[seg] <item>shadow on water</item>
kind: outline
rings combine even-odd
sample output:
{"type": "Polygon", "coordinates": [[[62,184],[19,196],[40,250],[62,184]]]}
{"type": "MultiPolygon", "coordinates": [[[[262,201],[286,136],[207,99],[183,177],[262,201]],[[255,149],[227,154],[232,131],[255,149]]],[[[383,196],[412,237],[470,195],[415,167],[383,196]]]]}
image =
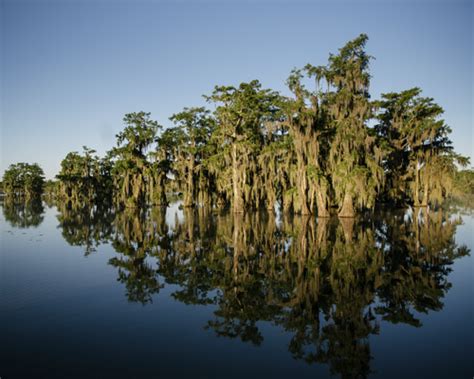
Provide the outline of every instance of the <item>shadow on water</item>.
{"type": "MultiPolygon", "coordinates": [[[[371,219],[317,219],[313,217],[291,216],[276,217],[267,213],[234,214],[213,212],[205,208],[183,209],[184,216],[167,223],[166,208],[136,209],[117,212],[113,208],[63,206],[58,204],[59,227],[65,240],[71,245],[84,247],[85,255],[95,252],[100,244],[110,243],[117,254],[107,262],[116,269],[118,280],[125,288],[125,293],[129,301],[144,304],[151,303],[165,285],[173,285],[172,297],[181,303],[214,306],[213,317],[203,326],[217,335],[259,346],[265,339],[258,322],[265,321],[291,334],[288,351],[294,358],[310,363],[323,363],[329,366],[331,373],[346,377],[367,377],[371,372],[370,335],[380,333],[379,319],[419,327],[423,324],[416,314],[442,310],[444,297],[451,285],[447,278],[454,260],[470,253],[466,246],[456,246],[454,235],[461,220],[452,218],[447,211],[381,212],[371,219]]],[[[3,209],[6,220],[17,227],[36,226],[42,221],[42,203],[19,206],[5,203],[3,209]]]]}

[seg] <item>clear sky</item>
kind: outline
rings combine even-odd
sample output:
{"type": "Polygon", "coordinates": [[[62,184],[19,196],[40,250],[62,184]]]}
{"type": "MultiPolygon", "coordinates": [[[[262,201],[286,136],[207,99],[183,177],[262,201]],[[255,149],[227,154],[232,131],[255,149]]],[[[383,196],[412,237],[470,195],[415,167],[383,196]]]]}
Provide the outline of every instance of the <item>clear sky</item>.
{"type": "Polygon", "coordinates": [[[49,179],[58,173],[60,160],[70,151],[80,151],[83,145],[95,148],[101,155],[115,144],[115,134],[121,130],[123,114],[141,110],[148,111],[164,126],[170,126],[169,116],[187,106],[204,105],[202,94],[209,94],[214,86],[258,79],[267,87],[286,93],[285,81],[292,68],[309,64],[326,64],[328,55],[362,32],[368,34],[367,52],[377,58],[371,62],[371,95],[375,100],[382,92],[397,91],[419,86],[445,109],[445,119],[453,130],[452,138],[457,151],[473,158],[473,2],[457,0],[335,1],[230,1],[146,1],[80,0],[44,1],[1,0],[1,57],[0,64],[1,94],[1,155],[0,176],[10,163],[22,161],[40,163],[49,179]]]}

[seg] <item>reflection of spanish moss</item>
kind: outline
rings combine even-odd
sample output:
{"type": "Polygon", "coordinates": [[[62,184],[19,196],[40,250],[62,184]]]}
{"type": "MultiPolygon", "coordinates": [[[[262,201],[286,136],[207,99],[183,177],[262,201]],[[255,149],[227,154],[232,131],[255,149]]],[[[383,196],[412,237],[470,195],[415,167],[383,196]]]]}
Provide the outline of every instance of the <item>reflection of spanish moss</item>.
{"type": "Polygon", "coordinates": [[[58,219],[62,234],[65,240],[72,246],[83,246],[85,255],[88,255],[96,250],[97,246],[110,240],[113,230],[112,226],[115,216],[115,212],[113,208],[100,206],[100,204],[87,206],[69,201],[70,202],[59,202],[56,204],[59,212],[58,219]]]}
{"type": "Polygon", "coordinates": [[[425,208],[407,218],[402,214],[387,218],[381,230],[379,241],[383,250],[387,250],[391,253],[385,255],[384,279],[377,293],[383,303],[375,310],[386,320],[396,323],[402,322],[415,326],[421,326],[421,321],[414,316],[414,311],[426,313],[430,310],[441,310],[443,306],[442,299],[451,286],[447,279],[447,275],[451,272],[450,266],[455,259],[466,255],[470,252],[465,246],[459,247],[455,244],[454,235],[457,226],[462,220],[450,220],[449,215],[441,211],[428,213],[425,208]]]}
{"type": "Polygon", "coordinates": [[[451,220],[444,212],[397,213],[381,214],[369,222],[365,220],[283,216],[280,221],[271,213],[216,213],[204,208],[185,208],[183,220],[176,219],[173,225],[166,224],[166,208],[134,209],[116,213],[109,238],[118,255],[110,260],[110,264],[118,268],[118,280],[125,284],[128,300],[149,303],[163,285],[162,281],[179,286],[172,294],[175,299],[186,304],[211,305],[214,309],[213,316],[204,327],[220,336],[235,338],[258,346],[265,341],[258,322],[267,321],[292,334],[288,348],[293,357],[307,362],[328,364],[331,372],[346,377],[366,377],[370,372],[371,355],[368,337],[379,332],[378,316],[385,320],[419,326],[418,312],[439,311],[443,306],[442,299],[450,286],[447,277],[454,260],[469,253],[466,247],[456,247],[454,236],[459,220],[451,220]]]}
{"type": "Polygon", "coordinates": [[[117,213],[114,223],[114,234],[112,238],[112,245],[117,253],[122,256],[109,259],[110,264],[118,269],[118,281],[125,284],[129,301],[138,302],[144,304],[152,302],[152,295],[158,292],[163,286],[159,282],[156,270],[147,259],[153,252],[159,245],[163,230],[164,212],[150,212],[146,209],[134,208],[129,208],[117,213]]]}
{"type": "Polygon", "coordinates": [[[2,208],[5,219],[12,227],[25,228],[38,226],[43,222],[44,216],[44,208],[40,197],[32,197],[27,200],[10,196],[6,196],[4,199],[2,208]]]}

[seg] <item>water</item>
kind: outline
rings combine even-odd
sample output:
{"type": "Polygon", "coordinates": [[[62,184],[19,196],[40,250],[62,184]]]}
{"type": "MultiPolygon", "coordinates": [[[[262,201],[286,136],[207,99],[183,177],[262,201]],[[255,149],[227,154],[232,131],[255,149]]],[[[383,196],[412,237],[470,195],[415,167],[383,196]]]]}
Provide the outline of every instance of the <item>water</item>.
{"type": "Polygon", "coordinates": [[[37,378],[95,377],[132,378],[230,377],[265,378],[275,377],[470,378],[473,374],[473,259],[470,251],[473,247],[474,216],[444,211],[411,213],[382,212],[369,219],[345,220],[318,220],[308,217],[276,217],[260,213],[241,215],[213,213],[202,209],[194,212],[180,210],[176,203],[166,210],[154,209],[144,212],[124,211],[116,213],[109,209],[77,209],[36,204],[23,205],[3,204],[1,219],[1,259],[0,294],[1,314],[0,377],[7,379],[20,377],[37,378]]]}

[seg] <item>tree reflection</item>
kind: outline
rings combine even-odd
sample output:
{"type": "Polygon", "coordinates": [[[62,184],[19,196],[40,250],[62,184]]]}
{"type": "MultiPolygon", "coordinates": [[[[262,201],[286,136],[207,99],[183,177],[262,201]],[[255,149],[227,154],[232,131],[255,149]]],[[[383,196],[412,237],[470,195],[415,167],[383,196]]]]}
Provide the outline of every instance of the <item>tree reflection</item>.
{"type": "Polygon", "coordinates": [[[72,202],[56,203],[59,213],[57,217],[63,237],[71,246],[80,246],[84,247],[84,254],[87,255],[96,251],[98,245],[109,241],[113,233],[112,224],[115,217],[115,212],[113,208],[107,206],[93,205],[86,206],[72,202]]]}
{"type": "Polygon", "coordinates": [[[421,326],[418,314],[442,309],[444,296],[451,286],[448,279],[453,261],[469,253],[468,248],[455,245],[454,235],[461,220],[450,218],[446,212],[423,209],[416,213],[381,213],[370,220],[282,216],[281,220],[267,212],[219,214],[205,208],[185,208],[182,219],[166,222],[166,208],[138,209],[134,208],[100,217],[77,215],[64,211],[60,219],[64,237],[72,244],[81,244],[89,249],[91,238],[96,244],[109,240],[118,255],[108,262],[118,269],[118,281],[125,284],[128,300],[144,304],[149,303],[165,284],[174,285],[172,295],[176,300],[187,304],[212,306],[213,316],[204,327],[219,336],[234,338],[256,345],[264,343],[264,334],[261,329],[262,321],[289,332],[288,350],[293,357],[311,363],[329,364],[330,371],[343,377],[367,377],[370,373],[371,352],[369,342],[370,336],[379,332],[381,321],[421,326]]]}
{"type": "Polygon", "coordinates": [[[16,197],[6,196],[3,201],[2,209],[5,220],[13,227],[22,228],[37,227],[43,222],[44,216],[44,208],[40,197],[34,197],[27,199],[29,200],[14,198],[16,197]]]}
{"type": "Polygon", "coordinates": [[[159,280],[156,269],[148,259],[154,252],[153,251],[158,245],[163,232],[164,209],[158,208],[159,212],[149,212],[145,209],[135,208],[128,208],[117,213],[114,223],[114,234],[111,240],[112,245],[115,250],[120,256],[109,259],[110,264],[118,269],[118,281],[125,284],[128,301],[137,302],[144,304],[152,302],[152,295],[159,292],[162,287],[159,280]]]}
{"type": "Polygon", "coordinates": [[[384,276],[383,282],[377,293],[382,303],[375,309],[384,319],[394,323],[406,323],[417,327],[421,326],[421,322],[414,313],[426,313],[431,310],[441,310],[443,306],[442,299],[451,286],[447,277],[451,271],[450,267],[454,260],[470,253],[465,246],[458,247],[455,243],[454,236],[457,225],[461,223],[460,219],[450,219],[448,214],[442,211],[428,213],[427,209],[422,209],[410,215],[400,214],[385,218],[385,222],[380,226],[379,242],[385,255],[384,276]]]}

